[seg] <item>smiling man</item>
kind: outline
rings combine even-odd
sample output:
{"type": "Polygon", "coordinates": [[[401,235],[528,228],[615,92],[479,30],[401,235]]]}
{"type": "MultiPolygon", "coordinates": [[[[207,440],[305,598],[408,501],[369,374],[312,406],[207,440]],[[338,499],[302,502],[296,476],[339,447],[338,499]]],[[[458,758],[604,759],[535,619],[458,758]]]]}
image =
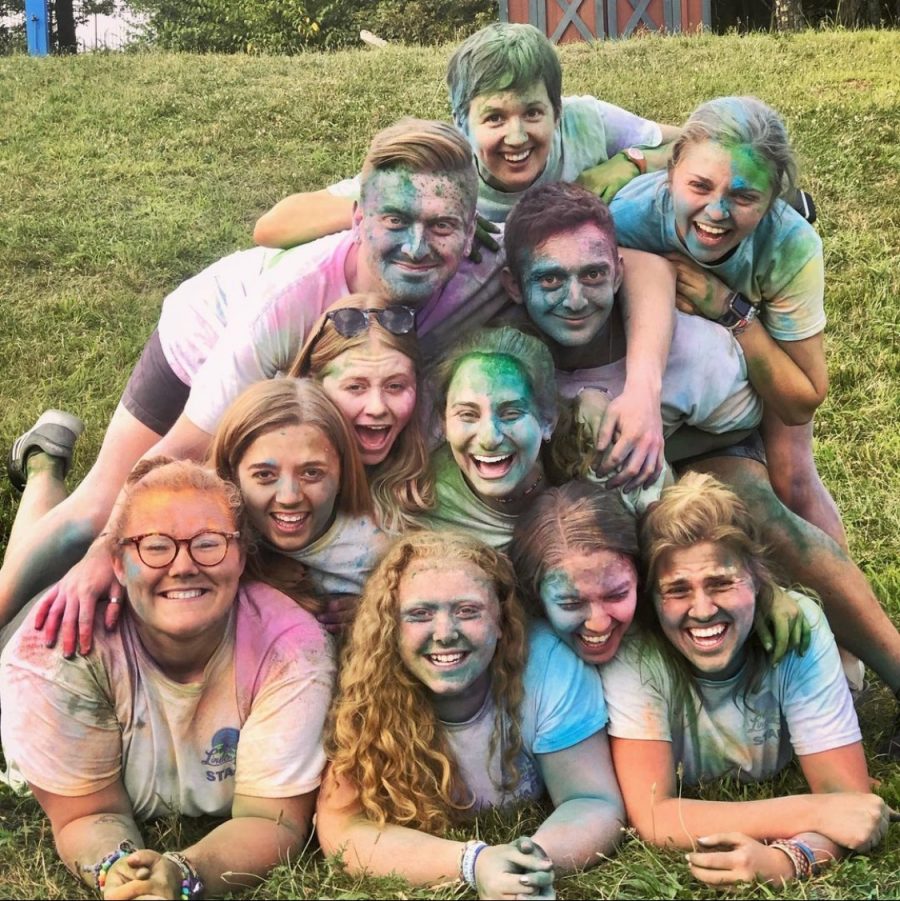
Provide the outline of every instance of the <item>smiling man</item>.
{"type": "MultiPolygon", "coordinates": [[[[584,403],[601,407],[624,391],[626,372],[626,338],[622,312],[617,296],[624,274],[624,263],[618,251],[613,223],[607,205],[588,190],[574,184],[558,183],[535,188],[523,198],[508,217],[505,235],[507,266],[502,276],[509,295],[522,305],[533,325],[539,329],[553,356],[561,393],[569,398],[581,395],[584,403]]],[[[698,453],[716,441],[703,433],[725,433],[754,427],[760,420],[763,405],[747,379],[746,363],[737,342],[725,328],[699,317],[677,313],[671,348],[662,380],[661,407],[664,434],[669,438],[683,425],[692,425],[690,446],[682,454],[698,453]]]]}
{"type": "MultiPolygon", "coordinates": [[[[205,291],[178,291],[166,298],[158,329],[139,362],[109,428],[97,462],[73,495],[23,529],[10,544],[0,579],[0,624],[5,623],[30,596],[66,571],[80,557],[89,541],[102,529],[128,472],[139,458],[151,451],[178,458],[203,456],[221,414],[245,386],[287,370],[319,316],[335,301],[352,293],[373,292],[416,309],[418,334],[438,343],[462,329],[480,326],[507,303],[499,279],[500,257],[486,252],[480,265],[464,260],[473,239],[477,178],[467,140],[452,124],[407,118],[375,135],[363,167],[361,199],[355,211],[353,230],[316,241],[269,260],[267,270],[253,257],[254,273],[218,272],[205,291]],[[247,287],[230,300],[221,296],[237,280],[247,287]]],[[[107,583],[99,588],[93,582],[88,593],[106,593],[107,583]]]]}

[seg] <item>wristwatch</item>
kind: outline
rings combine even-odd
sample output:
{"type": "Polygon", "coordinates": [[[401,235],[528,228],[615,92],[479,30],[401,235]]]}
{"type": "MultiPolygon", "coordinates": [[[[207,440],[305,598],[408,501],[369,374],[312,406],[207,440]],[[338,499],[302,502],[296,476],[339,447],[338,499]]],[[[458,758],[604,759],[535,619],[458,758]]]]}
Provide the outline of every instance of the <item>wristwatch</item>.
{"type": "Polygon", "coordinates": [[[644,153],[639,147],[629,147],[621,151],[623,156],[637,167],[640,175],[647,174],[647,161],[644,153]]]}
{"type": "Polygon", "coordinates": [[[735,290],[730,294],[727,302],[729,307],[724,314],[714,321],[726,328],[736,336],[742,333],[758,315],[758,310],[748,299],[735,290]]]}

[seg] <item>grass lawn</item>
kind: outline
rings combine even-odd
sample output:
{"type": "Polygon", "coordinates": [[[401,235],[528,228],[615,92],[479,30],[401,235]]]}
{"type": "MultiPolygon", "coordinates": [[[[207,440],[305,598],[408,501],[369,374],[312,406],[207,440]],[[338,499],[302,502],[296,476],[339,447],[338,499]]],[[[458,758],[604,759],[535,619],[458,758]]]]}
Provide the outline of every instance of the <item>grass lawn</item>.
{"type": "MultiPolygon", "coordinates": [[[[97,55],[68,59],[0,58],[0,364],[0,448],[4,449],[48,405],[71,409],[87,420],[72,479],[86,472],[136,356],[155,323],[163,296],[179,282],[228,252],[250,244],[253,220],[269,205],[292,190],[315,188],[357,170],[372,132],[404,114],[445,118],[448,111],[442,79],[448,48],[348,52],[280,58],[155,55],[97,55]]],[[[639,39],[563,49],[566,94],[590,93],[658,120],[679,124],[700,101],[721,94],[752,92],[778,108],[786,117],[803,165],[802,185],[816,197],[826,257],[830,395],[817,416],[816,455],[820,471],[842,510],[853,552],[896,622],[900,623],[900,188],[900,39],[896,31],[639,39]]],[[[0,897],[90,897],[57,862],[48,826],[34,803],[0,789],[0,897]]],[[[715,893],[692,881],[682,858],[631,841],[612,863],[559,882],[560,897],[712,897],[715,893]]],[[[809,883],[775,893],[758,885],[735,890],[735,897],[900,898],[900,827],[871,858],[853,858],[809,883]]],[[[353,880],[317,855],[307,856],[294,868],[280,868],[254,897],[465,897],[457,886],[425,892],[395,880],[353,880]]],[[[863,730],[872,754],[894,712],[887,694],[877,695],[862,708],[863,730]]],[[[483,817],[477,828],[489,840],[504,841],[528,829],[529,811],[507,818],[483,817]]],[[[149,844],[176,848],[195,835],[196,824],[174,822],[150,828],[149,844]]],[[[869,755],[886,799],[900,808],[900,771],[869,755]]],[[[17,499],[4,478],[0,487],[0,540],[8,535],[17,499]]],[[[732,789],[732,797],[753,798],[802,785],[797,772],[788,772],[778,787],[732,789]]]]}

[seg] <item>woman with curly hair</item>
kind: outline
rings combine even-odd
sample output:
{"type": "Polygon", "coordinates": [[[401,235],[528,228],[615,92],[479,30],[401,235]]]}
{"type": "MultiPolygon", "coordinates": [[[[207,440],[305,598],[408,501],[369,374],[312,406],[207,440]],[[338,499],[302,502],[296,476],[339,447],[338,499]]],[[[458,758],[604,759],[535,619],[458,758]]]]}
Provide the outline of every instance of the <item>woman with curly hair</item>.
{"type": "Polygon", "coordinates": [[[332,713],[328,749],[331,765],[318,803],[317,830],[325,853],[340,853],[351,872],[396,873],[419,885],[460,877],[485,898],[520,895],[548,897],[555,870],[589,867],[614,848],[620,835],[622,807],[607,748],[605,704],[596,672],[581,662],[545,625],[528,626],[515,592],[515,577],[507,559],[484,544],[459,533],[418,533],[398,539],[368,581],[344,654],[339,695],[332,713]],[[539,798],[546,790],[556,808],[533,835],[495,846],[442,838],[450,826],[461,825],[483,808],[539,798]]]}
{"type": "Polygon", "coordinates": [[[397,533],[411,525],[410,517],[430,508],[434,500],[427,448],[416,407],[423,361],[415,331],[415,312],[410,306],[391,304],[385,297],[374,294],[352,294],[334,303],[319,320],[291,367],[289,375],[317,380],[348,421],[366,470],[379,524],[387,531],[397,533]]]}

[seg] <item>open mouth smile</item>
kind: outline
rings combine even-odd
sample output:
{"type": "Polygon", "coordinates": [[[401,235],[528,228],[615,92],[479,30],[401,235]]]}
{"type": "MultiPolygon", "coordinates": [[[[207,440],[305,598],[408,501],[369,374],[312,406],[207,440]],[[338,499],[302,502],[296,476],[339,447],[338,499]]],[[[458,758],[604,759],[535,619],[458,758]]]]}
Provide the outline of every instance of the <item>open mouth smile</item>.
{"type": "Polygon", "coordinates": [[[722,645],[729,628],[727,623],[722,622],[700,627],[690,627],[684,630],[693,644],[700,649],[705,650],[710,650],[715,649],[722,645]]]}
{"type": "Polygon", "coordinates": [[[515,458],[515,453],[497,454],[490,455],[474,454],[470,455],[476,470],[481,477],[487,479],[500,479],[507,475],[512,468],[515,458]]]}
{"type": "Polygon", "coordinates": [[[706,243],[718,243],[724,240],[731,232],[730,228],[719,226],[704,222],[694,220],[692,224],[700,240],[706,243]]]}
{"type": "Polygon", "coordinates": [[[513,153],[501,153],[505,161],[510,164],[515,164],[525,162],[532,154],[533,150],[531,148],[513,153]]]}
{"type": "Polygon", "coordinates": [[[159,592],[159,594],[169,600],[193,600],[203,596],[209,589],[198,588],[172,589],[159,592]]]}
{"type": "Polygon", "coordinates": [[[278,531],[285,534],[292,534],[301,531],[305,525],[310,514],[307,512],[289,513],[285,512],[274,512],[269,514],[278,531]]]}
{"type": "Polygon", "coordinates": [[[362,425],[356,424],[354,429],[360,444],[364,450],[371,451],[377,451],[382,450],[386,446],[391,435],[392,426],[388,425],[362,425]]]}
{"type": "Polygon", "coordinates": [[[469,652],[463,651],[445,651],[425,655],[431,664],[440,668],[451,668],[460,664],[469,656],[469,652]]]}

